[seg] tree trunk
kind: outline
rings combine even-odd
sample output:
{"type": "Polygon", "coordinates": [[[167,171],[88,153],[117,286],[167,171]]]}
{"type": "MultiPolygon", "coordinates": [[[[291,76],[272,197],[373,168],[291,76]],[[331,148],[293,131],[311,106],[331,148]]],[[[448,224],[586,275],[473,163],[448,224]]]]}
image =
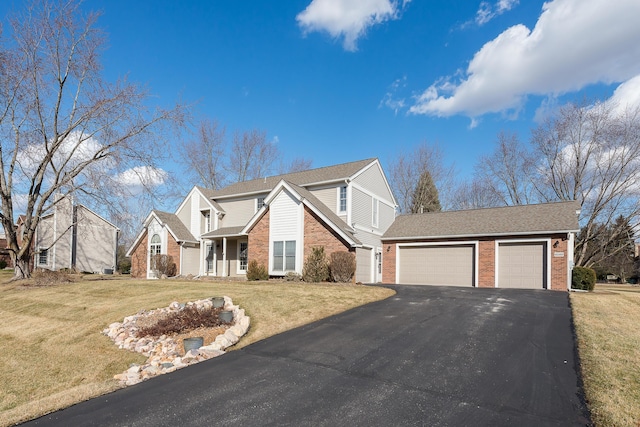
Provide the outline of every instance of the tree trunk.
{"type": "Polygon", "coordinates": [[[17,280],[26,279],[31,277],[30,262],[30,256],[20,258],[16,258],[14,261],[14,275],[12,280],[17,280]]]}

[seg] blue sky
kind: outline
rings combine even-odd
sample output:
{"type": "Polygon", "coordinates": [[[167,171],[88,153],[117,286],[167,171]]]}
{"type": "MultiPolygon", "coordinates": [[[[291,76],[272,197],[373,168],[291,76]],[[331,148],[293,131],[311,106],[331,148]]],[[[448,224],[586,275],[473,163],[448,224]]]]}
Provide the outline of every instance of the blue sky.
{"type": "MultiPolygon", "coordinates": [[[[617,101],[640,104],[640,0],[526,0],[454,0],[448,1],[334,0],[242,1],[85,0],[84,9],[104,12],[98,23],[108,34],[108,47],[103,56],[105,73],[110,79],[127,74],[131,80],[146,84],[162,105],[180,99],[197,103],[196,115],[216,119],[230,130],[262,129],[289,161],[298,156],[312,160],[315,167],[373,157],[388,165],[401,149],[407,152],[423,141],[440,145],[448,163],[454,163],[460,178],[468,176],[479,156],[490,153],[499,130],[516,131],[525,142],[538,117],[567,101],[586,98],[610,99],[616,90],[617,101]]],[[[165,163],[167,170],[180,170],[176,164],[165,163]]]]}

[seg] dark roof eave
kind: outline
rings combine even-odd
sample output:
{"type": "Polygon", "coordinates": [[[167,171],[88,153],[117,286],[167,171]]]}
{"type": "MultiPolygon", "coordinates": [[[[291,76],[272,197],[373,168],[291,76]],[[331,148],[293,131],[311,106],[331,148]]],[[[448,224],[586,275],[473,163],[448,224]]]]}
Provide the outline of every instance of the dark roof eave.
{"type": "Polygon", "coordinates": [[[466,238],[492,237],[511,236],[541,235],[575,233],[580,231],[576,229],[574,230],[560,230],[538,231],[505,232],[495,233],[466,234],[454,235],[444,235],[422,236],[403,236],[399,237],[387,236],[382,236],[380,241],[386,241],[391,240],[395,241],[402,240],[418,240],[441,239],[466,238]]]}

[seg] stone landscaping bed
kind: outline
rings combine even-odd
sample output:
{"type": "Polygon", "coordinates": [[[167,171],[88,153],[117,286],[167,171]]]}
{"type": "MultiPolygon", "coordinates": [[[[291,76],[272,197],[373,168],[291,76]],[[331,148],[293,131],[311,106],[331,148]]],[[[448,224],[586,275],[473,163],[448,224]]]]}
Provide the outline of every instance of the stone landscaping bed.
{"type": "Polygon", "coordinates": [[[159,375],[224,354],[226,349],[236,343],[249,329],[250,319],[240,307],[233,304],[231,298],[225,296],[223,310],[233,312],[233,320],[230,325],[224,325],[212,328],[202,328],[170,336],[164,335],[157,337],[146,336],[138,337],[136,333],[139,328],[150,325],[159,319],[181,310],[185,307],[194,306],[199,309],[212,309],[213,303],[211,299],[205,299],[183,304],[173,302],[167,307],[149,311],[142,311],[134,315],[125,317],[122,322],[113,323],[103,330],[103,334],[107,335],[120,348],[138,352],[148,357],[147,361],[141,365],[134,364],[126,371],[113,377],[124,386],[132,385],[152,377],[159,375]],[[198,349],[193,349],[185,353],[182,342],[184,338],[197,336],[204,338],[204,345],[198,349]]]}

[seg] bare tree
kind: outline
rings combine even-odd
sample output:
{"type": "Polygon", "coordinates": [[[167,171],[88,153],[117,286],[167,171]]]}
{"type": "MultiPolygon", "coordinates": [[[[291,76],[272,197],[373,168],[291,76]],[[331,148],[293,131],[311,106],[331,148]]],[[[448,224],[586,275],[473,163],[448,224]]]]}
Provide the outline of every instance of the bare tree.
{"type": "Polygon", "coordinates": [[[236,132],[233,138],[229,159],[229,163],[227,166],[230,177],[233,182],[240,182],[267,176],[272,171],[272,167],[278,156],[278,151],[277,147],[266,139],[266,132],[253,129],[242,133],[236,132]]]}
{"type": "Polygon", "coordinates": [[[225,160],[226,138],[226,128],[214,120],[204,119],[198,123],[195,138],[183,144],[182,145],[181,155],[183,164],[188,167],[188,172],[204,187],[215,190],[221,188],[226,182],[225,170],[224,165],[225,160]]]}
{"type": "MultiPolygon", "coordinates": [[[[538,174],[537,184],[540,194],[546,200],[578,200],[581,204],[581,231],[577,239],[575,261],[578,266],[592,266],[595,260],[590,255],[598,252],[589,249],[596,241],[607,246],[609,242],[597,241],[599,225],[610,226],[617,217],[634,225],[634,234],[637,230],[640,208],[640,109],[620,109],[606,103],[597,103],[593,105],[568,105],[534,131],[532,143],[542,157],[537,166],[538,174]]],[[[614,239],[617,233],[612,233],[614,239]]]]}
{"type": "Polygon", "coordinates": [[[58,200],[57,194],[82,194],[109,201],[121,194],[128,172],[137,167],[139,175],[148,176],[160,171],[154,162],[162,152],[159,125],[180,123],[184,110],[180,107],[164,110],[148,110],[144,104],[148,97],[146,92],[125,79],[112,84],[102,78],[99,57],[105,43],[103,35],[95,26],[98,14],[83,15],[76,0],[52,1],[39,0],[28,4],[24,11],[10,18],[11,35],[0,44],[0,155],[0,176],[1,220],[6,234],[9,252],[16,268],[14,278],[28,277],[32,240],[42,213],[58,200]],[[18,204],[24,212],[24,236],[20,241],[13,223],[18,204]]]}
{"type": "Polygon", "coordinates": [[[496,194],[488,183],[481,178],[475,178],[473,179],[464,181],[458,184],[452,194],[450,208],[454,210],[476,209],[483,208],[502,206],[503,202],[496,194]]]}
{"type": "Polygon", "coordinates": [[[425,171],[429,171],[436,188],[440,189],[440,197],[443,207],[449,207],[448,196],[444,190],[452,188],[453,175],[454,171],[453,166],[445,166],[443,158],[443,153],[437,145],[429,145],[426,143],[422,143],[409,153],[399,152],[396,158],[390,162],[389,173],[389,181],[399,206],[400,213],[407,213],[411,212],[411,208],[412,196],[417,186],[421,176],[425,171]]]}
{"type": "Polygon", "coordinates": [[[493,193],[493,198],[499,200],[501,205],[518,205],[531,203],[534,199],[535,194],[534,181],[535,163],[531,154],[519,140],[516,134],[501,132],[498,136],[495,149],[491,155],[481,157],[476,166],[475,171],[476,179],[483,183],[487,190],[493,193]]]}
{"type": "Polygon", "coordinates": [[[301,157],[295,157],[291,162],[287,164],[281,161],[278,171],[279,174],[284,174],[289,173],[300,172],[305,171],[311,169],[312,165],[312,160],[301,157]]]}

